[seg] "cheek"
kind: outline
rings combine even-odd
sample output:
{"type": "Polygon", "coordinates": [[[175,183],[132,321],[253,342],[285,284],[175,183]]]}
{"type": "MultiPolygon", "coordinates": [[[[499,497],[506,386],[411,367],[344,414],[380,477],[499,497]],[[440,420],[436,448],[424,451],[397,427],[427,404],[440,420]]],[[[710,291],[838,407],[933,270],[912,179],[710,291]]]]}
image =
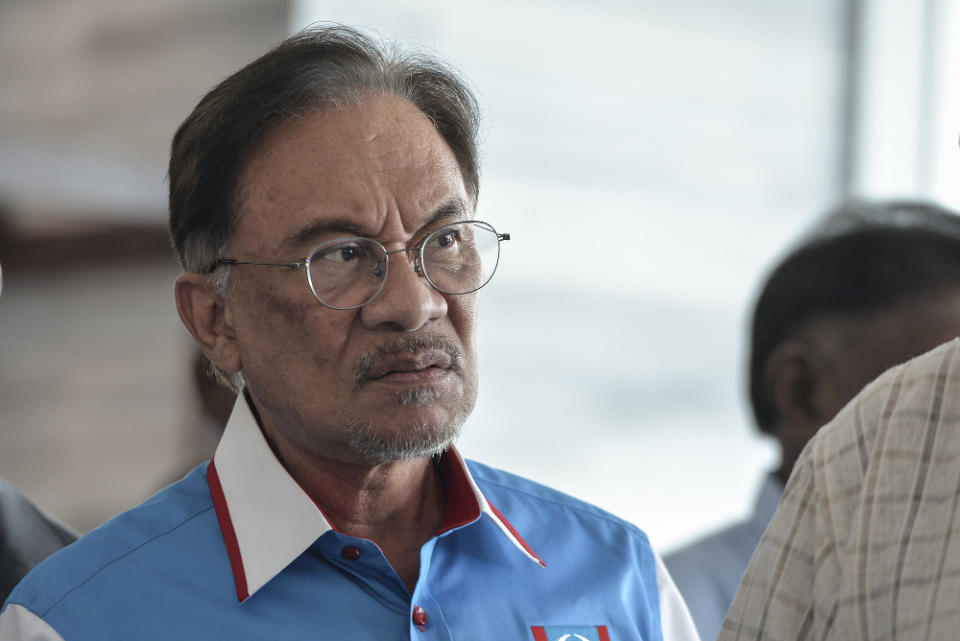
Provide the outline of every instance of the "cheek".
{"type": "Polygon", "coordinates": [[[287,287],[278,286],[278,284],[262,283],[258,288],[260,314],[272,324],[305,327],[308,315],[314,306],[309,303],[317,303],[311,296],[309,300],[305,300],[304,292],[287,287]]]}
{"type": "Polygon", "coordinates": [[[244,368],[267,372],[279,378],[314,378],[334,374],[330,368],[342,359],[353,313],[330,310],[323,307],[312,297],[299,296],[274,288],[264,287],[246,298],[246,313],[239,315],[237,333],[244,368]]]}
{"type": "Polygon", "coordinates": [[[477,386],[478,366],[477,351],[476,347],[478,311],[476,294],[458,297],[452,301],[448,302],[448,316],[459,339],[464,353],[464,359],[465,373],[468,378],[468,386],[475,390],[477,386]]]}
{"type": "Polygon", "coordinates": [[[476,332],[478,316],[478,309],[476,293],[467,295],[455,297],[452,301],[448,301],[448,315],[456,332],[463,344],[464,349],[468,350],[471,354],[475,353],[476,332]]]}

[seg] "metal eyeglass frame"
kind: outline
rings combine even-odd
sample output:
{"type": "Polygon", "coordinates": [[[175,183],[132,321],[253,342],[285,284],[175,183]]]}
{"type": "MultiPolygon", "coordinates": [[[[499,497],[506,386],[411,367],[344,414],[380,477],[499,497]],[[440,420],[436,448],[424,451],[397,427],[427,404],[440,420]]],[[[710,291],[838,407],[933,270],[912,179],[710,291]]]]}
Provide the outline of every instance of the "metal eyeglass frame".
{"type": "Polygon", "coordinates": [[[243,261],[226,258],[216,260],[207,272],[211,273],[221,266],[228,265],[248,265],[282,267],[295,269],[306,268],[308,287],[319,303],[330,309],[344,311],[358,309],[371,302],[381,293],[385,285],[389,269],[389,258],[391,254],[417,252],[413,266],[415,273],[422,274],[431,287],[446,295],[465,295],[479,290],[491,281],[499,264],[499,242],[511,240],[510,233],[498,233],[492,225],[484,221],[476,220],[466,220],[447,224],[431,232],[417,246],[394,250],[387,250],[383,244],[371,238],[359,237],[340,237],[328,240],[312,248],[305,260],[297,262],[286,263],[253,261],[243,261]],[[323,301],[316,293],[309,268],[312,257],[316,255],[319,249],[330,244],[347,242],[351,240],[359,240],[373,243],[378,246],[386,257],[383,278],[378,289],[365,301],[358,305],[347,307],[335,307],[323,301]],[[429,240],[449,228],[464,224],[478,224],[484,226],[495,234],[497,241],[497,261],[489,277],[479,287],[463,292],[452,292],[442,289],[434,283],[422,266],[424,249],[429,240]]]}

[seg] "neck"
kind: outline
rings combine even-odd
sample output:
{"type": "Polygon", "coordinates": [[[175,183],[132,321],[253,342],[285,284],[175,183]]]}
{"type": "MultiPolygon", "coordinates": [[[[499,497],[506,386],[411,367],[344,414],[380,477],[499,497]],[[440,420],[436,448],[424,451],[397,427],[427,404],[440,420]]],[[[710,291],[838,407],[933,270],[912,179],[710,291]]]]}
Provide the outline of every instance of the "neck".
{"type": "Polygon", "coordinates": [[[350,463],[312,456],[266,435],[282,464],[310,497],[315,500],[332,526],[342,533],[371,540],[377,544],[411,593],[419,576],[420,549],[439,529],[443,516],[443,491],[431,459],[420,459],[377,465],[350,463]]]}
{"type": "Polygon", "coordinates": [[[439,528],[442,517],[442,494],[434,468],[429,459],[414,460],[374,466],[344,465],[331,462],[308,470],[287,468],[307,493],[319,503],[330,523],[342,532],[379,541],[382,532],[396,532],[399,525],[403,531],[424,530],[432,534],[439,528]]]}

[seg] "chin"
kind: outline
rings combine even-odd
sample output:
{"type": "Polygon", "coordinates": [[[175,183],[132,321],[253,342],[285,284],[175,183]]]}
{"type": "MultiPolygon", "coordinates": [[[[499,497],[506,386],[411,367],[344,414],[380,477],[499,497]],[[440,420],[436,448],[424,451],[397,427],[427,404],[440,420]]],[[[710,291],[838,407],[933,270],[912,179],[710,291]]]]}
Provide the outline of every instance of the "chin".
{"type": "Polygon", "coordinates": [[[427,458],[441,454],[451,446],[459,436],[463,425],[473,409],[475,395],[452,390],[443,385],[426,385],[394,390],[393,394],[379,399],[377,403],[367,406],[367,411],[354,417],[346,426],[347,444],[360,462],[373,465],[427,458]]]}
{"type": "Polygon", "coordinates": [[[426,458],[441,454],[455,442],[461,431],[462,421],[448,421],[444,423],[437,423],[422,421],[412,421],[407,423],[406,428],[400,431],[381,428],[368,424],[364,425],[356,424],[349,427],[348,442],[351,449],[365,464],[382,464],[426,458]]]}
{"type": "Polygon", "coordinates": [[[400,405],[404,407],[423,407],[437,404],[440,399],[440,394],[435,388],[429,387],[422,387],[403,391],[397,394],[397,400],[400,405]]]}

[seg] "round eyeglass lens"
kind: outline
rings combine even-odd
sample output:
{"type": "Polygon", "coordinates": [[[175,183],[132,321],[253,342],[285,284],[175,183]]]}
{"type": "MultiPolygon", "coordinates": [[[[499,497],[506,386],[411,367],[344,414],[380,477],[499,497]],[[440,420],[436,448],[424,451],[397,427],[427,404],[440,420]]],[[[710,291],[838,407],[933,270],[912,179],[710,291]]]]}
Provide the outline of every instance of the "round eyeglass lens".
{"type": "Polygon", "coordinates": [[[308,258],[308,278],[311,289],[318,300],[330,308],[343,310],[357,308],[372,300],[380,291],[384,285],[387,269],[387,258],[381,245],[372,240],[360,238],[348,238],[329,241],[318,246],[308,258]]]}
{"type": "Polygon", "coordinates": [[[447,294],[465,294],[481,289],[492,277],[499,261],[499,239],[493,227],[486,223],[477,221],[449,224],[431,233],[425,240],[422,246],[421,262],[425,276],[436,289],[447,294]]]}

